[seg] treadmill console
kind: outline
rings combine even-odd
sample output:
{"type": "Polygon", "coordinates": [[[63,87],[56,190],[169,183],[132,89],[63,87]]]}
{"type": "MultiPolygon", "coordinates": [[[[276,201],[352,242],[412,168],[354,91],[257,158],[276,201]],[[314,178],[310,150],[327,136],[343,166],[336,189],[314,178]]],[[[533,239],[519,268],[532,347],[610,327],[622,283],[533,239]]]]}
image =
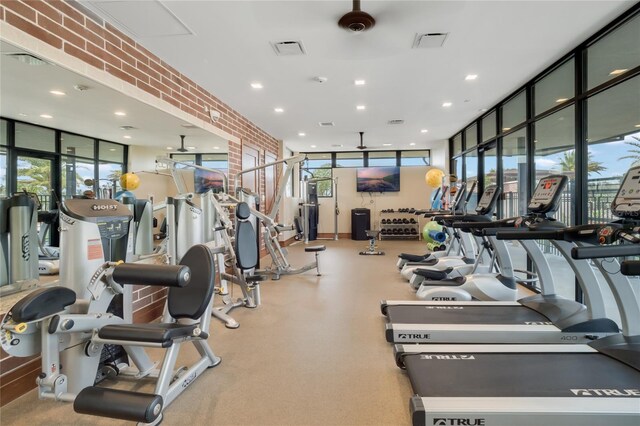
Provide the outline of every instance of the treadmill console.
{"type": "Polygon", "coordinates": [[[640,166],[629,169],[624,177],[612,204],[611,208],[614,215],[621,218],[628,217],[638,218],[640,215],[640,166]]]}
{"type": "Polygon", "coordinates": [[[532,213],[547,213],[554,212],[558,209],[560,196],[568,181],[567,175],[550,175],[541,179],[538,183],[528,205],[528,210],[532,213]]]}
{"type": "Polygon", "coordinates": [[[498,198],[501,192],[500,188],[496,185],[491,185],[486,187],[477,205],[475,210],[478,215],[486,215],[491,213],[495,207],[498,198]]]}

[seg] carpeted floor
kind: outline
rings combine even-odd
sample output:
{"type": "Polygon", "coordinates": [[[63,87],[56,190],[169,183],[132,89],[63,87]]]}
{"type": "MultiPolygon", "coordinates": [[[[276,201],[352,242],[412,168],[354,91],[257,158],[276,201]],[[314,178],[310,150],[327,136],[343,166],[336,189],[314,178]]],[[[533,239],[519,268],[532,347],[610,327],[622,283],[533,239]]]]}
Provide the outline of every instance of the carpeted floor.
{"type": "MultiPolygon", "coordinates": [[[[320,255],[321,278],[311,271],[301,275],[283,277],[280,281],[267,281],[262,284],[262,306],[253,310],[238,308],[231,315],[241,323],[240,329],[230,330],[215,320],[209,341],[215,353],[223,359],[220,365],[205,372],[165,411],[163,425],[402,425],[410,423],[408,404],[411,390],[408,378],[394,363],[391,345],[384,340],[384,321],[379,308],[380,299],[415,299],[414,295],[395,267],[398,252],[424,252],[424,244],[414,241],[382,241],[379,248],[387,252],[385,256],[358,256],[368,243],[362,241],[341,240],[337,242],[324,240],[328,250],[320,255]]],[[[128,424],[120,421],[76,414],[70,404],[38,400],[35,390],[0,409],[0,424],[7,425],[91,425],[128,424]]],[[[304,253],[302,243],[289,247],[291,263],[295,266],[314,260],[312,254],[304,253]]],[[[192,360],[196,350],[185,344],[177,365],[192,360]]]]}

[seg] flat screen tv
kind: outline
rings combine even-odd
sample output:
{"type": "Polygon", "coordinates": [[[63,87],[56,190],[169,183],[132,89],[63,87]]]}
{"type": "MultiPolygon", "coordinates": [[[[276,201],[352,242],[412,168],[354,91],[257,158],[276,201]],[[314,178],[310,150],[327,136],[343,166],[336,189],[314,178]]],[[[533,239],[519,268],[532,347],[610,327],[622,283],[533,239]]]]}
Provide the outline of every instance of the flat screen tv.
{"type": "Polygon", "coordinates": [[[400,191],[400,167],[369,167],[365,168],[357,168],[357,192],[396,192],[400,191]]]}
{"type": "Polygon", "coordinates": [[[214,193],[222,192],[224,189],[224,183],[223,178],[220,173],[206,170],[199,169],[195,169],[194,176],[195,183],[194,188],[195,193],[201,194],[213,190],[214,193]]]}

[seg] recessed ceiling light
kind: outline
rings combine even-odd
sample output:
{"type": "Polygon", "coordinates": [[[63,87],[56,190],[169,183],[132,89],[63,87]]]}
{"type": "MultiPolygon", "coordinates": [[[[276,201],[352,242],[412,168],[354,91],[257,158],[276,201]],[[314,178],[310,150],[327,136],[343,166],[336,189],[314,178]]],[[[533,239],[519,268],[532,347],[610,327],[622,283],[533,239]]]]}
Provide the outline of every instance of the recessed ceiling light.
{"type": "Polygon", "coordinates": [[[452,105],[452,103],[450,102],[444,102],[442,105],[442,107],[451,107],[452,105]]]}
{"type": "Polygon", "coordinates": [[[259,82],[253,82],[250,84],[253,89],[262,89],[263,87],[263,85],[259,82]]]}
{"type": "Polygon", "coordinates": [[[167,146],[166,148],[167,150],[171,150],[174,148],[170,146],[167,146]]]}
{"type": "Polygon", "coordinates": [[[428,129],[421,129],[421,131],[419,132],[423,133],[427,133],[428,131],[428,129]]]}
{"type": "Polygon", "coordinates": [[[640,128],[640,124],[637,124],[633,127],[637,128],[640,128]]]}
{"type": "Polygon", "coordinates": [[[212,148],[217,150],[221,148],[218,146],[215,146],[212,148]]]}
{"type": "Polygon", "coordinates": [[[408,144],[411,146],[415,146],[417,144],[413,143],[408,144]]]}
{"type": "Polygon", "coordinates": [[[19,113],[19,116],[26,117],[29,115],[23,113],[19,113]]]}
{"type": "Polygon", "coordinates": [[[567,98],[559,98],[558,100],[557,98],[555,102],[558,103],[566,102],[569,99],[567,98]]]}
{"type": "Polygon", "coordinates": [[[310,145],[311,148],[316,148],[316,145],[310,145]]]}
{"type": "Polygon", "coordinates": [[[360,80],[355,80],[354,83],[356,86],[361,86],[366,84],[366,81],[362,79],[358,79],[360,80]]]}
{"type": "Polygon", "coordinates": [[[47,114],[41,114],[40,117],[42,118],[49,119],[54,118],[51,115],[47,114]]]}
{"type": "Polygon", "coordinates": [[[390,143],[384,143],[383,146],[392,146],[392,144],[390,143]]]}
{"type": "Polygon", "coordinates": [[[113,113],[116,115],[119,116],[126,116],[126,113],[122,111],[117,111],[113,113]]]}
{"type": "Polygon", "coordinates": [[[131,136],[129,135],[124,135],[123,138],[127,139],[131,139],[131,136]]]}
{"type": "Polygon", "coordinates": [[[114,148],[109,148],[109,151],[114,152],[117,150],[114,148]]]}
{"type": "Polygon", "coordinates": [[[628,69],[614,69],[608,74],[614,76],[622,74],[628,71],[628,69]]]}
{"type": "Polygon", "coordinates": [[[508,127],[505,127],[501,130],[506,131],[508,131],[512,129],[508,127]]]}
{"type": "Polygon", "coordinates": [[[277,108],[274,108],[274,112],[279,113],[283,113],[284,111],[284,109],[279,107],[275,107],[277,108]]]}
{"type": "Polygon", "coordinates": [[[55,95],[62,96],[66,95],[66,93],[62,91],[56,90],[52,90],[48,93],[55,95]]]}
{"type": "Polygon", "coordinates": [[[357,105],[356,108],[358,110],[365,110],[366,108],[366,106],[364,105],[357,105]]]}
{"type": "Polygon", "coordinates": [[[477,79],[478,75],[472,74],[470,74],[466,76],[465,79],[466,80],[468,81],[477,79]]]}
{"type": "Polygon", "coordinates": [[[194,150],[197,148],[194,146],[190,146],[186,148],[190,150],[194,150]]]}
{"type": "Polygon", "coordinates": [[[302,137],[306,136],[306,133],[302,132],[300,132],[299,131],[298,136],[302,137]]]}

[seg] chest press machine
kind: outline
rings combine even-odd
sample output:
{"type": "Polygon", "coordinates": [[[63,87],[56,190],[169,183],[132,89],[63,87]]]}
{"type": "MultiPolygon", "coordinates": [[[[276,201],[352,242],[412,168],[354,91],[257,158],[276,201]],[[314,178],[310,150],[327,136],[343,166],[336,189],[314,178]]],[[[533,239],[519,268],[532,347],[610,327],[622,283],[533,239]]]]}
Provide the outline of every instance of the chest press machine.
{"type": "MultiPolygon", "coordinates": [[[[40,354],[42,358],[42,371],[37,381],[39,398],[72,402],[77,412],[140,422],[144,424],[158,424],[161,420],[163,410],[193,382],[205,369],[219,364],[220,358],[216,357],[207,343],[215,276],[214,251],[202,245],[194,245],[182,257],[180,265],[154,265],[105,262],[105,253],[114,254],[131,246],[129,226],[131,215],[125,206],[113,200],[66,200],[60,219],[70,227],[63,229],[61,249],[66,247],[65,241],[82,245],[84,255],[101,264],[88,279],[81,274],[71,275],[61,281],[66,287],[45,287],[30,293],[12,307],[1,323],[0,345],[11,356],[27,357],[40,354]],[[118,294],[126,294],[131,284],[168,287],[167,308],[169,315],[162,323],[132,324],[125,318],[130,317],[125,305],[124,319],[108,311],[108,307],[118,294]],[[157,380],[154,393],[148,394],[94,386],[100,374],[101,355],[106,345],[121,345],[131,366],[121,362],[111,365],[110,377],[118,375],[134,379],[150,378],[157,380]],[[174,369],[181,345],[188,342],[194,345],[201,358],[188,368],[174,369]],[[144,350],[144,346],[167,349],[159,371],[144,350]]],[[[87,262],[87,257],[77,258],[76,262],[87,262]]]]}

